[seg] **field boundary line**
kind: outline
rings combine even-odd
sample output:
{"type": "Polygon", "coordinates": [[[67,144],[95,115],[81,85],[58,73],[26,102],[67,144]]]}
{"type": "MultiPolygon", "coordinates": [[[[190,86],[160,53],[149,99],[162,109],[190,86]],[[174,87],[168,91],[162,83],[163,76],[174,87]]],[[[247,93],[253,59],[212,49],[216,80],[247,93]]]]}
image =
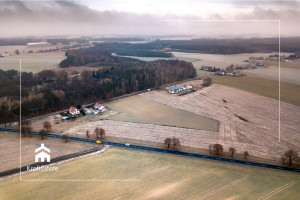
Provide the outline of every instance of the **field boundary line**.
{"type": "Polygon", "coordinates": [[[245,176],[230,183],[225,185],[220,188],[218,188],[201,196],[197,199],[203,199],[209,196],[216,194],[218,192],[228,188],[237,184],[244,181],[245,180],[250,176],[248,175],[246,176],[245,176]]]}
{"type": "Polygon", "coordinates": [[[274,190],[259,198],[256,200],[262,200],[267,199],[272,196],[282,191],[295,184],[295,182],[290,182],[274,190]]]}

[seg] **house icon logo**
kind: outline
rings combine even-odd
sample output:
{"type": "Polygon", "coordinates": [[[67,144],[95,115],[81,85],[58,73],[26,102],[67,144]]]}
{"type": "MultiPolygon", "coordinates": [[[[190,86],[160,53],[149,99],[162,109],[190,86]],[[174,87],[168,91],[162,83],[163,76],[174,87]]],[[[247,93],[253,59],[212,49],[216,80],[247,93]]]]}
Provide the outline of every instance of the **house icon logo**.
{"type": "Polygon", "coordinates": [[[50,157],[49,152],[50,154],[50,149],[44,146],[46,145],[42,144],[41,145],[41,146],[36,149],[35,152],[36,153],[35,158],[35,162],[39,162],[40,159],[40,162],[45,162],[45,158],[47,161],[48,162],[50,162],[50,157]]]}

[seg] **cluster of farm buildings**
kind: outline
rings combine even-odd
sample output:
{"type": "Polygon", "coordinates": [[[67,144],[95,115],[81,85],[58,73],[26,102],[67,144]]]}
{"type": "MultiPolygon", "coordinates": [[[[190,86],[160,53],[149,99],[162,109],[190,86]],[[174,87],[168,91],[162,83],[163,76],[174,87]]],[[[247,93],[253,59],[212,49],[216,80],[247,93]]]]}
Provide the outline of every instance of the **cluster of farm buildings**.
{"type": "Polygon", "coordinates": [[[244,74],[239,71],[235,71],[233,70],[248,69],[252,69],[251,67],[237,66],[233,69],[224,69],[226,70],[214,67],[206,66],[202,66],[200,69],[204,71],[213,72],[214,72],[215,75],[224,76],[224,75],[233,76],[240,77],[238,76],[243,76],[244,74]]]}
{"type": "Polygon", "coordinates": [[[81,115],[88,115],[93,114],[95,115],[103,113],[107,111],[108,109],[103,105],[97,102],[92,106],[85,106],[87,107],[77,106],[78,107],[71,106],[68,111],[61,113],[63,121],[71,118],[75,118],[81,115]]]}
{"type": "Polygon", "coordinates": [[[169,89],[169,93],[174,94],[180,93],[182,92],[187,94],[191,92],[196,91],[194,90],[192,85],[187,85],[180,87],[181,86],[176,86],[172,87],[169,89]]]}

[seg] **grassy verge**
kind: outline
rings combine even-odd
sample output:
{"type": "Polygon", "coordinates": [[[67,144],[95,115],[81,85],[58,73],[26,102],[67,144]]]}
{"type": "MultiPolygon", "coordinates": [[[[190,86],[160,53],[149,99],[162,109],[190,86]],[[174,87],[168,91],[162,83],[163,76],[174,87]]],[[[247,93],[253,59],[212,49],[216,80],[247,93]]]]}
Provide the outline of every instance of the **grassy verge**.
{"type": "MultiPolygon", "coordinates": [[[[235,88],[256,94],[274,99],[278,100],[279,98],[279,82],[274,80],[266,79],[257,77],[245,76],[241,77],[221,76],[212,76],[213,83],[214,83],[231,87],[235,88]]],[[[281,101],[300,106],[300,85],[290,83],[282,82],[281,83],[280,89],[281,95],[281,101]]]]}

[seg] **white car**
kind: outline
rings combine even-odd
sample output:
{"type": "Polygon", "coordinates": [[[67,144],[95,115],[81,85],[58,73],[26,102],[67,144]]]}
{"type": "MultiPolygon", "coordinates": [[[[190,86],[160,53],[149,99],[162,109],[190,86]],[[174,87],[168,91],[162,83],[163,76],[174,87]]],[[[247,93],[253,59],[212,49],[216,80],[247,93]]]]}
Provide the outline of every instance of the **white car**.
{"type": "Polygon", "coordinates": [[[125,143],[125,146],[130,146],[130,144],[129,143],[125,143]]]}

